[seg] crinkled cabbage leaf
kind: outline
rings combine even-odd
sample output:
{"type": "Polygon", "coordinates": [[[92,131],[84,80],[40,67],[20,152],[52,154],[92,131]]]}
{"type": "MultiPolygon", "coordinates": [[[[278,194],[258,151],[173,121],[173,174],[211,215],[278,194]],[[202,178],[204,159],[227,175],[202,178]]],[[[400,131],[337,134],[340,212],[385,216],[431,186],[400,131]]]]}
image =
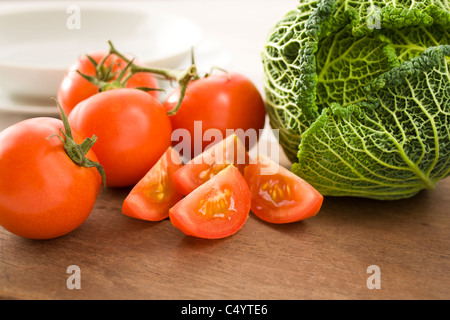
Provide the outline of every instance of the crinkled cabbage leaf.
{"type": "Polygon", "coordinates": [[[308,181],[324,195],[365,197],[379,199],[397,199],[410,197],[425,188],[434,188],[437,182],[450,174],[450,75],[449,71],[450,51],[450,6],[448,1],[301,1],[297,9],[288,13],[274,28],[269,35],[263,54],[266,103],[272,127],[280,130],[280,143],[288,156],[294,163],[292,171],[308,181]]]}

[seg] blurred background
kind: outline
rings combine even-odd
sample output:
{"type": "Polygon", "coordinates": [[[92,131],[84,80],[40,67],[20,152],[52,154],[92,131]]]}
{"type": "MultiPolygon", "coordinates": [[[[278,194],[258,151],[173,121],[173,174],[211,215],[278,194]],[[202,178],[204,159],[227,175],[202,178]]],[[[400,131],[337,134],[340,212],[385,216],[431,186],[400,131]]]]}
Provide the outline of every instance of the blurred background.
{"type": "MultiPolygon", "coordinates": [[[[97,50],[108,50],[107,40],[111,40],[119,51],[130,54],[152,67],[179,69],[186,69],[191,63],[191,48],[194,49],[195,62],[200,74],[209,72],[212,66],[240,73],[250,78],[263,95],[261,52],[270,29],[284,14],[296,7],[298,0],[166,0],[132,1],[0,1],[0,131],[15,123],[32,117],[45,116],[60,117],[56,105],[52,98],[56,98],[57,90],[66,70],[80,55],[97,50]]],[[[277,155],[276,161],[285,166],[291,166],[289,161],[279,146],[277,138],[267,129],[260,140],[271,153],[277,155]]],[[[159,86],[167,90],[159,95],[162,102],[171,90],[171,83],[164,81],[159,86]]],[[[265,128],[270,128],[267,120],[265,128]]]]}
{"type": "Polygon", "coordinates": [[[194,48],[196,63],[201,72],[207,72],[214,66],[242,73],[251,79],[262,93],[262,69],[260,54],[269,30],[280,17],[296,6],[297,0],[151,0],[147,1],[0,1],[0,130],[25,118],[37,116],[57,115],[56,107],[51,98],[56,96],[56,92],[64,72],[79,55],[91,51],[108,49],[107,40],[112,40],[118,49],[133,55],[154,67],[185,68],[190,64],[190,47],[194,48]]]}

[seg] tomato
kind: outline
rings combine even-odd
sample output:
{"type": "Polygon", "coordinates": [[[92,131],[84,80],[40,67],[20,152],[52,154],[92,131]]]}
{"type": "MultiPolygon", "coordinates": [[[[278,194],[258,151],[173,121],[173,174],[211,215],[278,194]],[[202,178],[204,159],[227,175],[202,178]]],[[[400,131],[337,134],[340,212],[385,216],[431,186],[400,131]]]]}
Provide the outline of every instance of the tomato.
{"type": "Polygon", "coordinates": [[[122,88],[99,93],[79,103],[68,117],[72,127],[84,136],[96,135],[98,139],[93,149],[105,171],[107,185],[111,187],[122,187],[134,185],[142,179],[145,175],[156,163],[171,144],[171,124],[165,110],[159,101],[141,90],[122,88]]]}
{"type": "Polygon", "coordinates": [[[204,184],[199,187],[172,207],[169,212],[169,216],[172,224],[186,234],[192,236],[209,239],[215,239],[224,238],[232,235],[242,228],[249,214],[251,197],[249,189],[243,177],[239,171],[235,166],[230,165],[204,184]]]}
{"type": "Polygon", "coordinates": [[[245,179],[250,189],[252,197],[251,210],[259,218],[268,222],[280,224],[294,222],[306,219],[315,215],[319,212],[323,201],[323,196],[308,183],[287,169],[281,166],[264,156],[260,155],[255,162],[248,165],[245,170],[245,179]]]}
{"type": "Polygon", "coordinates": [[[177,192],[173,183],[172,177],[173,173],[183,165],[181,159],[176,151],[171,147],[168,149],[157,163],[146,175],[143,179],[139,181],[126,198],[123,204],[122,211],[125,215],[138,219],[150,221],[160,221],[169,217],[169,209],[182,199],[183,195],[177,192]]]}
{"type": "MultiPolygon", "coordinates": [[[[264,128],[266,115],[264,102],[258,90],[248,78],[238,73],[220,73],[189,82],[183,100],[176,114],[170,117],[173,130],[184,129],[188,131],[191,137],[195,137],[195,121],[201,121],[201,133],[202,137],[208,129],[218,129],[224,137],[228,136],[231,130],[241,129],[244,133],[248,130],[253,130],[257,137],[246,143],[242,133],[238,134],[248,150],[256,143],[260,130],[264,128]]],[[[165,100],[164,105],[167,111],[173,111],[177,104],[180,94],[178,87],[165,100]]],[[[202,139],[201,148],[195,148],[195,141],[191,138],[191,152],[189,156],[193,157],[205,150],[207,146],[213,143],[202,139]]]]}
{"type": "MultiPolygon", "coordinates": [[[[101,187],[102,179],[96,168],[90,168],[82,167],[74,163],[65,152],[62,142],[56,137],[48,138],[64,127],[62,121],[54,118],[31,118],[15,124],[0,133],[0,225],[14,234],[31,239],[50,239],[64,235],[78,228],[89,216],[93,208],[101,187]]],[[[88,159],[97,162],[94,152],[90,151],[85,155],[88,159]]],[[[74,140],[78,143],[82,141],[79,134],[72,132],[74,140]]]]}
{"type": "Polygon", "coordinates": [[[184,195],[188,194],[213,177],[219,172],[231,164],[234,164],[243,175],[245,166],[249,163],[249,156],[241,140],[234,134],[229,136],[224,140],[218,142],[212,146],[208,147],[204,152],[188,162],[181,168],[176,171],[173,176],[174,183],[178,191],[184,195]]]}
{"type": "MultiPolygon", "coordinates": [[[[77,70],[86,75],[91,76],[96,76],[96,68],[86,55],[82,55],[69,67],[64,76],[57,93],[57,99],[61,105],[66,114],[69,115],[75,106],[80,102],[99,92],[99,87],[87,80],[77,73],[77,70]]],[[[154,75],[150,73],[135,73],[128,81],[126,85],[127,88],[145,87],[158,89],[158,82],[154,75]]],[[[105,69],[112,65],[112,72],[120,73],[126,67],[127,63],[122,59],[114,55],[110,55],[104,62],[105,69]]],[[[88,54],[99,64],[107,56],[108,52],[99,51],[88,54]]],[[[158,91],[149,91],[150,95],[158,99],[158,91]]],[[[144,65],[141,63],[135,62],[135,64],[144,65]]],[[[114,76],[111,80],[116,79],[114,76]]]]}

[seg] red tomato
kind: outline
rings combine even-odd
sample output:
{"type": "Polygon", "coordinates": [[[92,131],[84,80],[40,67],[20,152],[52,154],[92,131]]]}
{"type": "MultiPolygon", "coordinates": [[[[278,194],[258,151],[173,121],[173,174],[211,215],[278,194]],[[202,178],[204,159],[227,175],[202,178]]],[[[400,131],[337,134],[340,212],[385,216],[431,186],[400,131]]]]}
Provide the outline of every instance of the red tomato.
{"type": "Polygon", "coordinates": [[[316,215],[320,210],[324,197],[309,184],[295,174],[265,157],[260,155],[255,163],[249,164],[245,170],[245,179],[250,189],[252,197],[251,209],[254,214],[265,221],[279,224],[299,221],[316,215]]]}
{"type": "Polygon", "coordinates": [[[122,88],[99,93],[81,102],[72,112],[69,116],[69,121],[72,127],[83,135],[88,136],[96,135],[98,139],[93,149],[105,171],[107,185],[111,187],[121,187],[134,185],[142,179],[145,175],[156,163],[171,144],[171,125],[164,108],[156,99],[141,90],[122,88]]]}
{"type": "MultiPolygon", "coordinates": [[[[52,118],[33,118],[15,124],[0,133],[0,225],[14,234],[27,238],[36,239],[49,239],[64,235],[76,229],[86,220],[93,208],[102,183],[101,177],[96,168],[87,168],[79,166],[72,161],[65,152],[62,142],[57,137],[47,138],[54,134],[58,134],[60,128],[64,128],[62,121],[52,118]]],[[[93,152],[89,151],[86,155],[88,159],[97,162],[97,158],[93,152]]],[[[74,140],[79,144],[83,141],[76,132],[72,132],[74,140]]]]}
{"type": "Polygon", "coordinates": [[[241,229],[249,215],[251,198],[249,189],[238,169],[231,165],[220,172],[214,177],[199,187],[180,201],[170,209],[169,216],[173,225],[188,235],[209,239],[217,239],[230,236],[241,229]]]}
{"type": "Polygon", "coordinates": [[[177,192],[173,183],[172,178],[173,173],[178,169],[182,167],[182,162],[177,152],[170,147],[157,163],[146,175],[132,190],[125,200],[122,209],[123,214],[138,219],[150,221],[160,221],[169,217],[169,209],[177,203],[183,196],[177,192]]]}
{"type": "MultiPolygon", "coordinates": [[[[77,73],[77,70],[86,75],[95,77],[96,73],[95,67],[86,55],[81,55],[67,70],[58,90],[57,99],[66,114],[69,115],[75,106],[80,102],[99,92],[99,88],[95,85],[87,80],[77,73]]],[[[150,73],[137,73],[128,80],[126,87],[131,88],[141,87],[158,88],[158,82],[154,75],[150,73]]],[[[106,69],[113,63],[112,71],[118,73],[126,67],[127,63],[123,60],[115,55],[110,55],[106,60],[104,64],[106,69]]],[[[106,57],[107,52],[98,51],[89,54],[98,64],[106,57]]],[[[150,95],[158,99],[158,91],[149,91],[150,95]]],[[[138,65],[143,65],[139,62],[134,63],[138,65]]]]}
{"type": "MultiPolygon", "coordinates": [[[[201,121],[202,129],[202,138],[206,130],[211,129],[219,129],[223,138],[229,135],[228,129],[236,130],[241,128],[244,132],[250,129],[254,129],[255,133],[259,134],[259,130],[264,128],[266,115],[264,102],[258,90],[250,80],[241,74],[233,73],[216,74],[190,82],[187,87],[186,92],[179,109],[177,113],[170,117],[173,129],[187,129],[191,137],[194,137],[194,121],[201,121]]],[[[177,104],[180,93],[178,88],[169,95],[164,103],[166,110],[170,111],[174,109],[177,104]]],[[[214,142],[202,141],[200,152],[196,152],[194,147],[195,143],[194,139],[191,139],[191,156],[193,157],[204,151],[208,145],[214,142]]],[[[249,149],[254,146],[249,143],[245,143],[246,148],[249,149]]],[[[239,136],[244,142],[244,136],[239,136]]],[[[253,144],[257,141],[255,138],[253,144]]]]}
{"type": "Polygon", "coordinates": [[[224,140],[219,142],[214,145],[207,148],[204,152],[188,162],[174,173],[173,178],[177,190],[184,195],[187,195],[201,185],[216,175],[230,164],[234,164],[243,175],[244,173],[244,168],[249,162],[249,156],[244,146],[238,137],[233,134],[228,137],[224,140]]]}

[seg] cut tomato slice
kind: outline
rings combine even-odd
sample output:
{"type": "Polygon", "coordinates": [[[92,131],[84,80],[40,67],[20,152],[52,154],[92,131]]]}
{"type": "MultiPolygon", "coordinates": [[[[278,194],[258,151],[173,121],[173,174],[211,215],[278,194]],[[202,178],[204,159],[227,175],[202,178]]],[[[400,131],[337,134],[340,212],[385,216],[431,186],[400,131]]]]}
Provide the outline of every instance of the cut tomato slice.
{"type": "Polygon", "coordinates": [[[186,234],[192,236],[209,239],[218,239],[227,237],[232,235],[242,228],[249,215],[251,198],[249,189],[243,177],[237,168],[233,165],[230,165],[196,189],[180,201],[171,209],[169,214],[172,224],[186,234]]]}
{"type": "Polygon", "coordinates": [[[243,175],[245,166],[249,163],[249,156],[241,140],[234,134],[232,134],[225,139],[215,144],[211,147],[207,149],[201,154],[189,161],[181,168],[175,172],[173,177],[175,185],[178,191],[184,195],[187,195],[213,177],[232,163],[243,175]]]}
{"type": "Polygon", "coordinates": [[[249,187],[251,194],[251,210],[256,216],[265,221],[278,224],[296,222],[316,215],[319,211],[323,202],[323,196],[314,188],[308,183],[287,169],[281,166],[264,156],[259,155],[254,163],[249,164],[245,170],[245,179],[249,187]]]}
{"type": "Polygon", "coordinates": [[[182,162],[178,153],[170,146],[159,160],[152,168],[134,187],[123,203],[122,211],[125,215],[142,220],[153,221],[160,221],[169,217],[169,209],[183,197],[175,188],[172,177],[175,171],[182,167],[182,162]]]}

